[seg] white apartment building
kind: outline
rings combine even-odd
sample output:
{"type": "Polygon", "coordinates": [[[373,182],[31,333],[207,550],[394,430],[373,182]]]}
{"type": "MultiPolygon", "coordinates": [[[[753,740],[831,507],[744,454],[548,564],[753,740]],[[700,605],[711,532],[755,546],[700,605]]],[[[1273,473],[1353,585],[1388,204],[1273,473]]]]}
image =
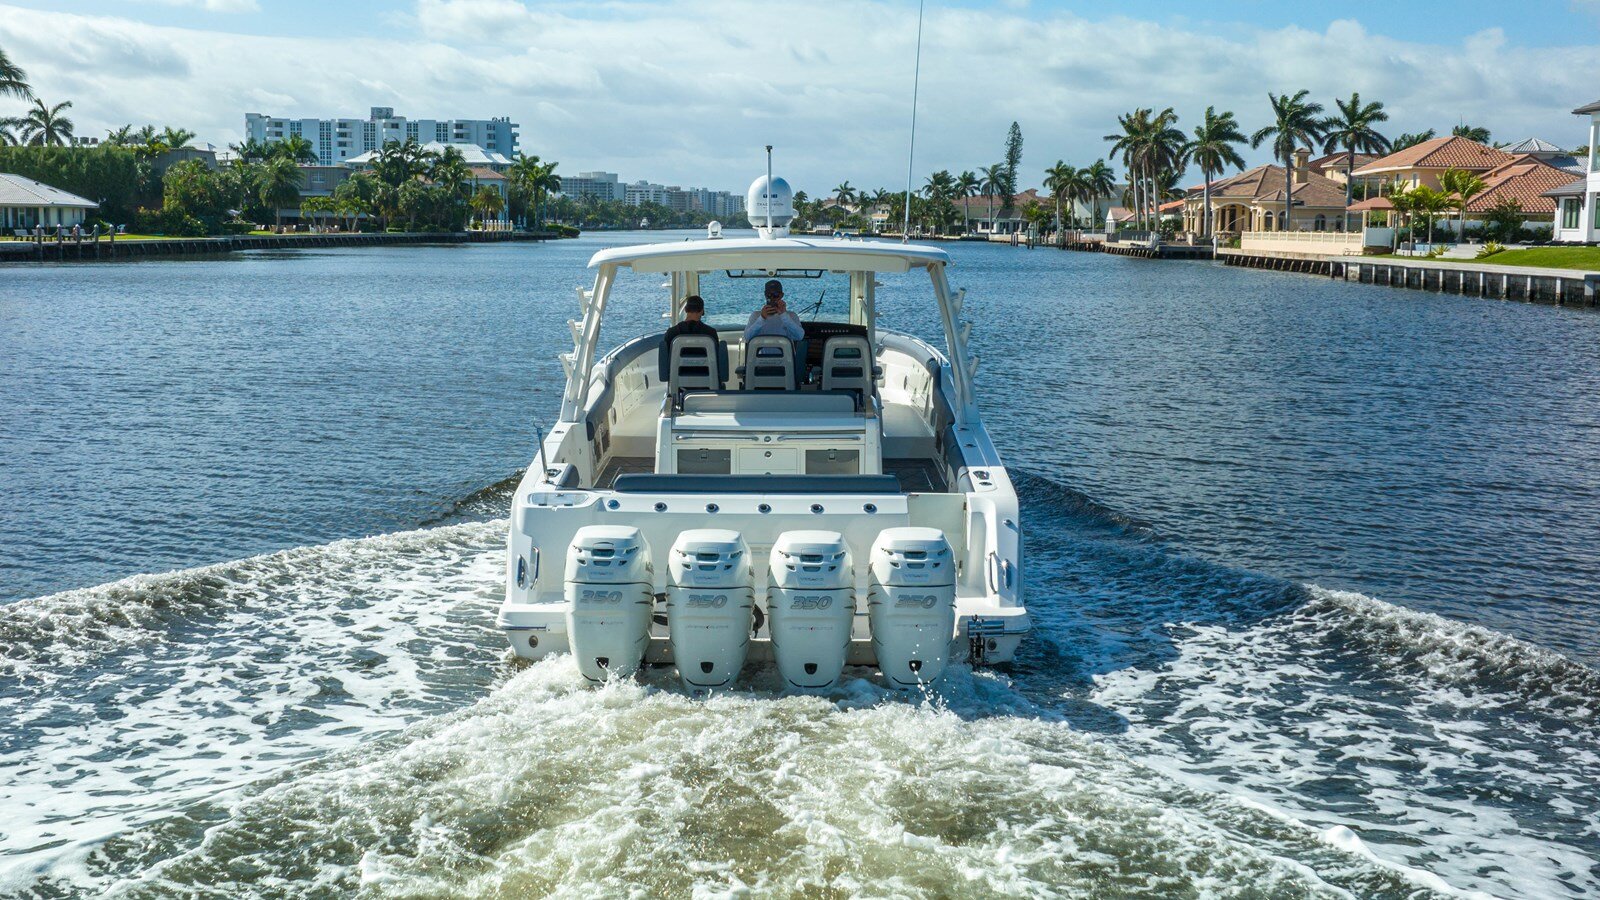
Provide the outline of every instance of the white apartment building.
{"type": "Polygon", "coordinates": [[[621,201],[626,199],[625,187],[616,173],[594,171],[560,176],[562,194],[576,201],[591,197],[604,201],[621,201]]]}
{"type": "Polygon", "coordinates": [[[664,206],[668,206],[668,190],[666,186],[641,180],[625,186],[625,202],[632,206],[639,206],[647,203],[664,206]]]}
{"type": "Polygon", "coordinates": [[[296,119],[249,113],[245,117],[246,137],[262,143],[272,143],[298,134],[310,141],[322,165],[338,165],[351,158],[382,147],[386,142],[413,139],[420,143],[473,144],[509,158],[516,152],[520,126],[506,117],[478,120],[458,119],[452,120],[410,119],[395,115],[392,107],[371,107],[368,119],[296,119]]]}

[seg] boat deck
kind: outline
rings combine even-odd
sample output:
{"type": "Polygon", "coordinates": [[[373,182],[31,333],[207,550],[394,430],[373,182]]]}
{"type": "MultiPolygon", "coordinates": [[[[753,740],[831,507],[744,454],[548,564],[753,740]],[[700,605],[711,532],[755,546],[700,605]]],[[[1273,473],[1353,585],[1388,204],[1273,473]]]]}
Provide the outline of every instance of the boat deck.
{"type": "MultiPolygon", "coordinates": [[[[947,490],[942,474],[932,460],[917,458],[892,458],[884,460],[883,472],[897,477],[902,493],[939,493],[947,490]]],[[[600,474],[596,482],[596,488],[603,490],[612,489],[619,474],[654,473],[654,460],[649,457],[612,457],[600,474]]]]}

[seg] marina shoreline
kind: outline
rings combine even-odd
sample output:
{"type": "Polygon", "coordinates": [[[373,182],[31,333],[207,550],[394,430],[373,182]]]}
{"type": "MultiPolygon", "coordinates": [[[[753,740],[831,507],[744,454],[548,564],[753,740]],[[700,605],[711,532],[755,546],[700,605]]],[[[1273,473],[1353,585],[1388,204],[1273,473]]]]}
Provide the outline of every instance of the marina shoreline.
{"type": "Polygon", "coordinates": [[[431,232],[247,235],[195,238],[167,238],[124,240],[61,237],[41,240],[0,242],[0,262],[71,262],[156,257],[215,255],[250,250],[262,250],[440,244],[538,242],[561,239],[562,235],[555,232],[514,232],[466,231],[462,232],[431,232]]]}

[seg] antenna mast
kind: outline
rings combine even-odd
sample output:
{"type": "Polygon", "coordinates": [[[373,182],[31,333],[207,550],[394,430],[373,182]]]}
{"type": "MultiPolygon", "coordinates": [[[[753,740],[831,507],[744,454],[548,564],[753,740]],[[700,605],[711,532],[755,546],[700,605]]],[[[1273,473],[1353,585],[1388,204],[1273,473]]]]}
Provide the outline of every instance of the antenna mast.
{"type": "Polygon", "coordinates": [[[908,168],[904,207],[904,216],[902,242],[909,242],[909,225],[913,179],[914,155],[918,95],[920,79],[920,53],[922,38],[923,14],[925,0],[919,0],[919,9],[916,44],[910,142],[908,153],[908,168]]]}
{"type": "Polygon", "coordinates": [[[764,193],[766,204],[766,225],[770,236],[773,228],[772,213],[773,186],[772,181],[772,145],[765,145],[767,160],[767,178],[764,193]]]}

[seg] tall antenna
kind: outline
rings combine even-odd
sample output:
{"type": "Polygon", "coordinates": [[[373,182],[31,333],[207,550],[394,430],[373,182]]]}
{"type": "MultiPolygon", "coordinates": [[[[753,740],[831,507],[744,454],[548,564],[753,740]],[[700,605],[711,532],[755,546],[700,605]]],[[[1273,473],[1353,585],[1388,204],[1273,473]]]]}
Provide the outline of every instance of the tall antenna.
{"type": "Polygon", "coordinates": [[[919,0],[919,11],[916,44],[910,142],[908,154],[908,170],[905,197],[902,242],[909,242],[909,225],[913,179],[914,155],[917,105],[920,76],[920,52],[922,37],[923,13],[925,0],[919,0]]]}
{"type": "Polygon", "coordinates": [[[772,216],[773,195],[772,172],[772,145],[765,145],[767,160],[767,178],[765,188],[766,210],[766,225],[770,235],[773,227],[772,216]]]}

